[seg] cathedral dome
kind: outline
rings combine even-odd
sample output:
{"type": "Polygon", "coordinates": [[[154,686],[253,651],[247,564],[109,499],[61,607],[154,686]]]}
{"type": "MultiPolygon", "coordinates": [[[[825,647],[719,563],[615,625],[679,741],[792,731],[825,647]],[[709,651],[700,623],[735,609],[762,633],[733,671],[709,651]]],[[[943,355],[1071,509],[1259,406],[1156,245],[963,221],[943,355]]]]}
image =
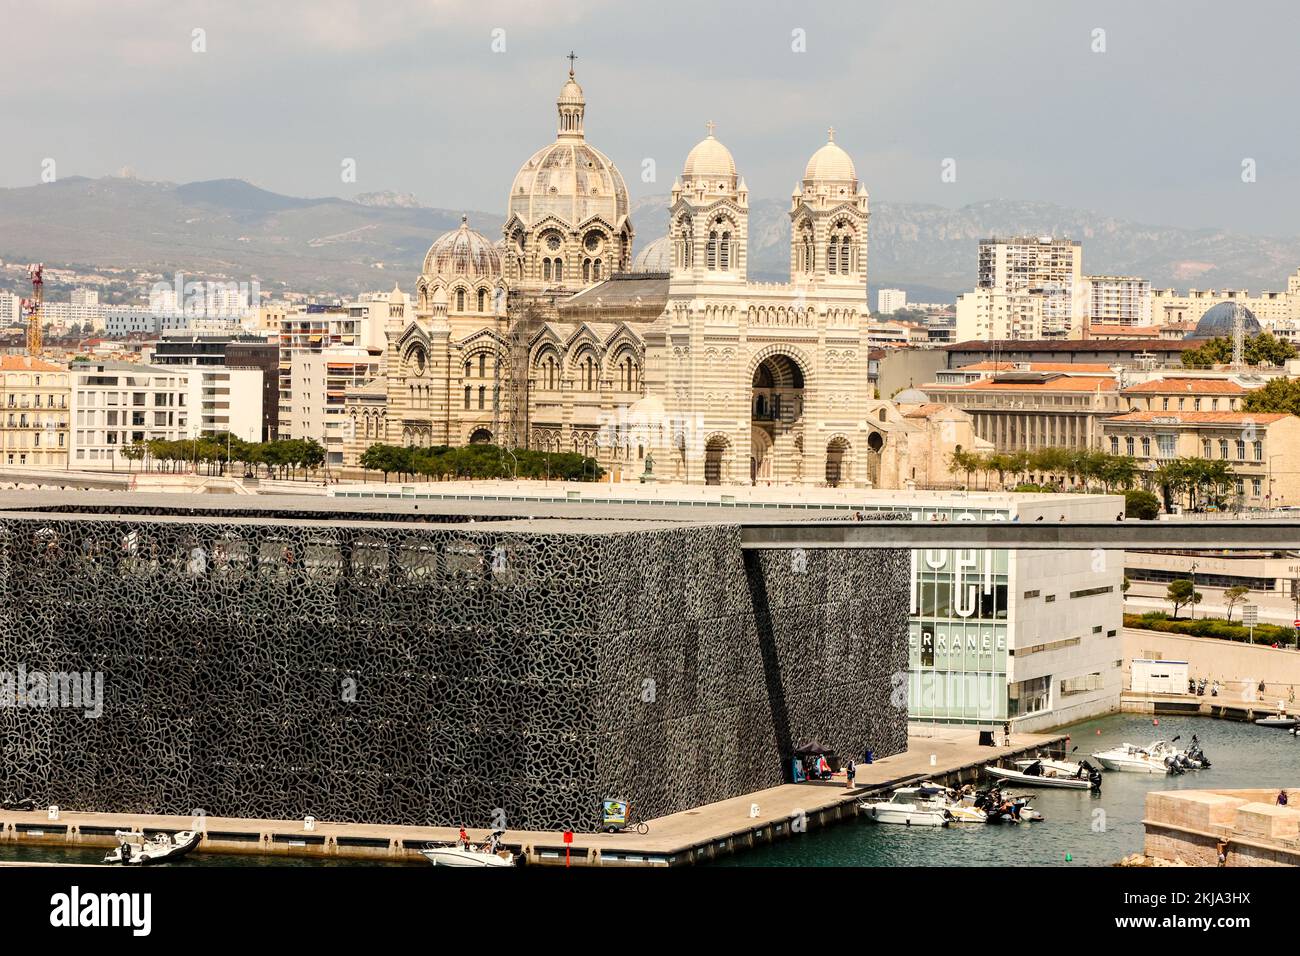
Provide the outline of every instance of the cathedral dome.
{"type": "Polygon", "coordinates": [[[556,141],[536,151],[520,168],[512,184],[508,204],[508,218],[516,215],[527,229],[551,215],[573,229],[597,216],[616,228],[629,211],[628,190],[623,177],[609,158],[585,140],[583,129],[585,102],[583,91],[571,72],[557,99],[559,121],[556,141]]]}
{"type": "Polygon", "coordinates": [[[633,271],[642,272],[672,272],[673,251],[669,236],[663,236],[651,242],[636,255],[633,264],[633,271]]]}
{"type": "Polygon", "coordinates": [[[723,144],[714,137],[710,123],[710,131],[707,137],[696,145],[687,156],[683,170],[683,178],[699,178],[736,177],[736,166],[732,154],[723,144]]]}
{"type": "Polygon", "coordinates": [[[1262,332],[1262,326],[1250,310],[1230,301],[1224,301],[1212,306],[1204,313],[1194,329],[1186,338],[1213,338],[1218,337],[1231,338],[1233,334],[1235,308],[1240,308],[1243,315],[1244,332],[1248,337],[1262,332]]]}
{"type": "Polygon", "coordinates": [[[849,154],[833,141],[834,129],[828,132],[828,141],[812,155],[806,166],[804,177],[805,182],[855,182],[857,178],[854,164],[849,154]]]}
{"type": "Polygon", "coordinates": [[[500,254],[494,244],[481,234],[469,227],[467,217],[463,216],[460,227],[444,234],[431,245],[424,260],[422,274],[429,276],[441,276],[498,277],[503,273],[500,254]]]}

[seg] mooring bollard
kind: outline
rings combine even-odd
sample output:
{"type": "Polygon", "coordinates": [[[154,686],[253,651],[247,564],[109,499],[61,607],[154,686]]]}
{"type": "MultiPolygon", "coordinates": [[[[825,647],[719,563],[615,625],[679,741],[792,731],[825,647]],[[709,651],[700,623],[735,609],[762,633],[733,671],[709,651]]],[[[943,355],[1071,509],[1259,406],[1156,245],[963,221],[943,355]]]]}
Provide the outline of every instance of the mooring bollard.
{"type": "Polygon", "coordinates": [[[314,831],[316,824],[316,820],[313,816],[309,815],[304,818],[304,831],[314,831]]]}
{"type": "Polygon", "coordinates": [[[51,821],[55,821],[59,820],[60,808],[56,805],[50,805],[48,809],[48,819],[51,821]]]}
{"type": "Polygon", "coordinates": [[[750,812],[749,814],[750,818],[757,818],[759,815],[759,805],[756,803],[751,803],[750,812]]]}

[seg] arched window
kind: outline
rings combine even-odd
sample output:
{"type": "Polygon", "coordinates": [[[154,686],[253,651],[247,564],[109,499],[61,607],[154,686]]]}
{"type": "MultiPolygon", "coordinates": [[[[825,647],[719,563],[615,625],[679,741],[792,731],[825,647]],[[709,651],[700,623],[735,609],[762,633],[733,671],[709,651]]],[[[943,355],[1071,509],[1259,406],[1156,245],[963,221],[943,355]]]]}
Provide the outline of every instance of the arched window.
{"type": "Polygon", "coordinates": [[[478,409],[481,410],[485,409],[486,386],[479,386],[478,391],[478,409]]]}
{"type": "Polygon", "coordinates": [[[593,267],[593,276],[594,280],[599,281],[602,276],[602,260],[598,258],[594,260],[593,267]]]}
{"type": "Polygon", "coordinates": [[[718,233],[715,231],[710,231],[706,248],[706,268],[711,271],[717,270],[717,255],[718,233]]]}
{"type": "Polygon", "coordinates": [[[471,362],[467,359],[464,365],[464,378],[468,379],[471,374],[471,362]]]}
{"type": "Polygon", "coordinates": [[[552,275],[552,266],[551,259],[548,257],[543,259],[543,278],[546,280],[550,280],[552,275]]]}
{"type": "Polygon", "coordinates": [[[478,292],[478,312],[482,313],[482,312],[486,311],[487,291],[481,288],[478,292]]]}
{"type": "Polygon", "coordinates": [[[557,257],[554,261],[554,279],[557,281],[562,281],[564,276],[563,269],[563,260],[557,257]]]}
{"type": "Polygon", "coordinates": [[[840,243],[840,273],[846,275],[851,272],[850,265],[850,245],[848,236],[842,236],[840,243]]]}
{"type": "Polygon", "coordinates": [[[730,252],[731,248],[731,235],[729,231],[724,231],[721,238],[719,263],[720,269],[725,271],[730,269],[731,256],[730,252]]]}
{"type": "Polygon", "coordinates": [[[591,260],[588,258],[584,258],[582,269],[583,282],[586,283],[591,281],[591,260]]]}
{"type": "Polygon", "coordinates": [[[1263,446],[1261,440],[1255,440],[1253,443],[1253,455],[1255,461],[1263,461],[1263,446]]]}
{"type": "Polygon", "coordinates": [[[836,253],[836,240],[832,238],[827,250],[827,273],[833,275],[837,273],[838,257],[836,253]]]}
{"type": "Polygon", "coordinates": [[[478,374],[480,378],[485,377],[486,373],[486,354],[481,352],[478,358],[478,374]]]}
{"type": "Polygon", "coordinates": [[[464,409],[468,411],[471,407],[471,386],[467,385],[464,388],[464,409]]]}
{"type": "Polygon", "coordinates": [[[465,293],[463,289],[458,289],[457,292],[456,307],[458,312],[463,312],[465,309],[465,293]]]}

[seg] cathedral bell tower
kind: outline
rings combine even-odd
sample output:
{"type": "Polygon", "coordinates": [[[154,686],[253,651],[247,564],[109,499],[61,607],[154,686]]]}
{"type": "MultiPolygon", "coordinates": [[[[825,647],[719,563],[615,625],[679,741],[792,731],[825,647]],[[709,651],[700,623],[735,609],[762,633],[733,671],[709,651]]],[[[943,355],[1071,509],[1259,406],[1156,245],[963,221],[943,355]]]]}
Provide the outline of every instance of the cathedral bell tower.
{"type": "Polygon", "coordinates": [[[867,260],[868,193],[858,180],[852,159],[834,140],[835,129],[828,130],[828,141],[809,159],[802,182],[792,192],[791,219],[791,280],[797,284],[863,287],[865,295],[867,260]]]}
{"type": "Polygon", "coordinates": [[[670,212],[670,235],[673,252],[673,277],[699,282],[745,282],[747,266],[748,190],[744,180],[738,177],[732,153],[714,137],[714,124],[709,122],[707,136],[689,152],[680,178],[673,185],[670,212]]]}

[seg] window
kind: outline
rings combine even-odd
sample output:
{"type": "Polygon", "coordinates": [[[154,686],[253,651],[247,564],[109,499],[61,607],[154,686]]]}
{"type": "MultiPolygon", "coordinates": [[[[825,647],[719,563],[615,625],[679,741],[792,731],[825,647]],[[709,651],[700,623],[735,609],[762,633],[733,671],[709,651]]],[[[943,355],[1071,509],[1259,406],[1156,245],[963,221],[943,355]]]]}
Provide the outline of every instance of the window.
{"type": "Polygon", "coordinates": [[[1177,435],[1170,433],[1162,433],[1157,435],[1157,442],[1158,456],[1163,459],[1170,459],[1176,457],[1176,453],[1177,435]]]}
{"type": "Polygon", "coordinates": [[[1262,489],[1261,478],[1252,478],[1252,495],[1257,498],[1261,495],[1262,489]]]}
{"type": "Polygon", "coordinates": [[[468,411],[471,407],[471,386],[467,385],[464,388],[464,408],[468,411]]]}
{"type": "Polygon", "coordinates": [[[478,310],[480,313],[485,311],[487,294],[485,289],[480,289],[478,292],[478,310]]]}
{"type": "Polygon", "coordinates": [[[481,378],[486,376],[486,353],[480,353],[478,360],[478,376],[481,378]]]}
{"type": "Polygon", "coordinates": [[[486,389],[485,386],[479,386],[478,391],[478,409],[482,411],[485,407],[486,389]]]}
{"type": "Polygon", "coordinates": [[[1236,452],[1238,460],[1245,460],[1246,456],[1246,444],[1244,440],[1238,439],[1236,442],[1236,452]]]}
{"type": "Polygon", "coordinates": [[[1193,404],[1193,411],[1201,411],[1201,397],[1195,397],[1193,404]]]}
{"type": "Polygon", "coordinates": [[[456,308],[458,312],[463,312],[465,309],[465,293],[463,289],[458,289],[456,299],[456,308]]]}
{"type": "Polygon", "coordinates": [[[1119,438],[1116,436],[1110,436],[1110,453],[1117,456],[1119,453],[1119,438]]]}
{"type": "Polygon", "coordinates": [[[1070,598],[1072,599],[1100,594],[1109,593],[1113,592],[1113,586],[1108,585],[1079,590],[1070,592],[1070,598]]]}
{"type": "Polygon", "coordinates": [[[1202,441],[1202,454],[1204,458],[1208,459],[1212,458],[1212,441],[1208,438],[1204,438],[1202,441]]]}
{"type": "Polygon", "coordinates": [[[1142,451],[1142,455],[1145,459],[1150,457],[1150,438],[1147,436],[1143,436],[1141,440],[1142,451]]]}
{"type": "Polygon", "coordinates": [[[1228,451],[1229,444],[1227,439],[1219,439],[1219,455],[1220,459],[1227,459],[1229,456],[1229,449],[1228,451]]]}
{"type": "Polygon", "coordinates": [[[1261,440],[1255,440],[1253,443],[1253,456],[1255,461],[1263,461],[1263,448],[1261,440]]]}
{"type": "Polygon", "coordinates": [[[1169,399],[1170,398],[1166,397],[1162,399],[1162,410],[1169,410],[1169,399]]]}
{"type": "Polygon", "coordinates": [[[1128,457],[1134,457],[1135,453],[1135,439],[1131,435],[1125,438],[1126,446],[1126,453],[1128,457]]]}

